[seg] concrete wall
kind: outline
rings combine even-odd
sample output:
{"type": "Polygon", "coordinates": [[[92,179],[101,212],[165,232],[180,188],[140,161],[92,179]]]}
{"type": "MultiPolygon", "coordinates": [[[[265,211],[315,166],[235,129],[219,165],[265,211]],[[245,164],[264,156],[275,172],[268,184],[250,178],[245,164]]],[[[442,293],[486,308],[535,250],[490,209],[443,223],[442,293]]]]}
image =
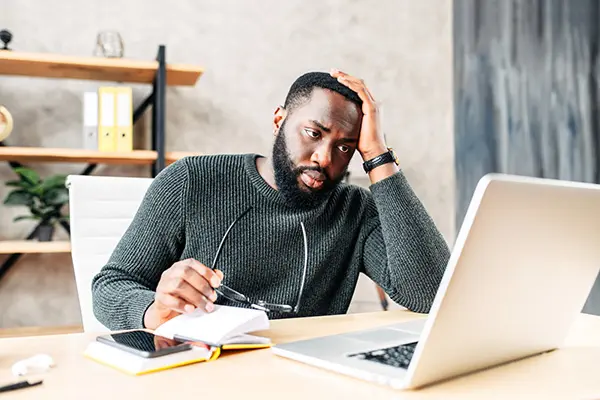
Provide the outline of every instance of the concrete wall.
{"type": "MultiPolygon", "coordinates": [[[[93,53],[97,31],[117,29],[124,38],[126,58],[153,59],[159,44],[166,44],[168,62],[193,63],[205,67],[206,72],[195,88],[171,88],[168,92],[168,150],[192,150],[209,153],[252,152],[269,153],[271,145],[271,118],[275,107],[282,102],[289,86],[298,75],[309,70],[326,70],[337,67],[364,78],[383,105],[384,117],[383,123],[389,142],[398,152],[407,175],[448,240],[452,242],[454,207],[451,1],[386,0],[377,2],[331,0],[309,1],[207,1],[181,0],[168,4],[158,0],[48,2],[21,0],[1,8],[0,28],[9,28],[15,36],[12,46],[17,51],[58,53],[87,56],[93,53]]],[[[55,147],[80,147],[81,113],[81,91],[98,86],[97,82],[18,78],[1,76],[0,81],[0,104],[5,104],[14,114],[17,127],[7,142],[16,145],[55,147]]],[[[0,283],[0,327],[71,324],[79,322],[77,298],[69,255],[29,255],[22,258],[0,283]]],[[[0,240],[23,238],[32,227],[25,222],[11,223],[18,210],[0,206],[0,240]]],[[[79,172],[83,165],[58,164],[30,164],[43,174],[79,172]]],[[[148,175],[148,169],[123,166],[99,168],[97,174],[124,175],[148,175]]],[[[357,293],[357,311],[362,301],[376,301],[374,289],[363,281],[357,293]]],[[[0,183],[14,176],[6,164],[0,164],[0,183]]],[[[136,85],[134,102],[140,102],[148,91],[148,87],[136,85]]],[[[0,197],[4,197],[7,191],[0,185],[0,197]]]]}

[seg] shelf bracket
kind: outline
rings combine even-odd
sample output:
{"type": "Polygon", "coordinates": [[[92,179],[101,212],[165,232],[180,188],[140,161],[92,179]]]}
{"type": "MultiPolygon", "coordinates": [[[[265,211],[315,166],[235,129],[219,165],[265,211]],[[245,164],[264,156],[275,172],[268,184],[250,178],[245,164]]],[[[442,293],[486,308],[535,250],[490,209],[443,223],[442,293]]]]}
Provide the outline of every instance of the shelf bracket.
{"type": "Polygon", "coordinates": [[[165,168],[165,115],[166,103],[165,99],[166,95],[166,50],[164,45],[160,45],[157,56],[158,66],[153,84],[152,137],[152,144],[153,150],[157,152],[157,158],[152,169],[152,177],[154,177],[165,168]]]}
{"type": "Polygon", "coordinates": [[[151,94],[147,96],[145,100],[138,106],[134,112],[133,117],[133,124],[135,124],[144,113],[147,109],[148,107],[154,103],[154,93],[151,93],[151,94]]]}

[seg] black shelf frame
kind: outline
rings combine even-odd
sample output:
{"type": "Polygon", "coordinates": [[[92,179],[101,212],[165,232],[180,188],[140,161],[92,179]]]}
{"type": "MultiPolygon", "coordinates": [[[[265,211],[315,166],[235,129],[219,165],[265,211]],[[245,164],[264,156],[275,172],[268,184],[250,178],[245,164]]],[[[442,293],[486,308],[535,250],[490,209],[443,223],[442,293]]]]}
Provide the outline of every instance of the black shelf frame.
{"type": "MultiPolygon", "coordinates": [[[[166,141],[165,137],[166,125],[166,90],[167,83],[166,68],[166,45],[159,45],[156,60],[158,64],[156,72],[152,84],[152,91],[134,111],[133,117],[134,126],[150,106],[152,108],[151,141],[151,149],[157,153],[157,157],[151,166],[151,175],[154,179],[166,166],[165,151],[166,141]]],[[[24,253],[12,253],[0,266],[0,281],[10,269],[24,253]]],[[[98,164],[88,164],[78,175],[91,175],[96,168],[98,164]]],[[[42,221],[36,225],[34,229],[27,235],[26,240],[31,240],[35,238],[40,227],[44,222],[42,221]]],[[[24,166],[20,163],[15,161],[7,161],[12,170],[24,166]]],[[[60,223],[63,229],[70,235],[70,227],[69,223],[64,221],[60,223]]],[[[0,146],[8,146],[5,142],[0,142],[0,146]]]]}

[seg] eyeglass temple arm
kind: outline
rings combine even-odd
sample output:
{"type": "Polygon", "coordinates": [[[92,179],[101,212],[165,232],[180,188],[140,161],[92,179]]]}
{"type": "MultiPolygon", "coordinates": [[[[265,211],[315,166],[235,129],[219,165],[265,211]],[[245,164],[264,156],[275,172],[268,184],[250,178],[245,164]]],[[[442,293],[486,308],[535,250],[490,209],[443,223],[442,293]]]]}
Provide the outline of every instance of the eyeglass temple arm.
{"type": "MultiPolygon", "coordinates": [[[[304,288],[307,271],[308,255],[308,249],[306,231],[303,222],[300,222],[303,235],[304,243],[304,263],[303,274],[300,288],[296,305],[294,308],[294,312],[298,311],[302,296],[304,288]]],[[[231,230],[236,223],[247,213],[253,208],[249,207],[234,220],[230,225],[224,235],[219,245],[212,263],[211,268],[213,271],[215,267],[221,252],[222,247],[231,230]]]]}
{"type": "Polygon", "coordinates": [[[212,263],[211,268],[212,269],[214,270],[219,257],[221,252],[222,247],[231,230],[236,223],[247,213],[253,208],[251,206],[247,209],[236,218],[230,225],[224,235],[219,245],[212,263]]]}
{"type": "Polygon", "coordinates": [[[307,273],[308,251],[307,238],[305,228],[303,222],[300,222],[302,230],[304,242],[304,266],[302,279],[297,301],[296,305],[294,308],[294,312],[298,312],[304,288],[306,275],[307,273]]]}

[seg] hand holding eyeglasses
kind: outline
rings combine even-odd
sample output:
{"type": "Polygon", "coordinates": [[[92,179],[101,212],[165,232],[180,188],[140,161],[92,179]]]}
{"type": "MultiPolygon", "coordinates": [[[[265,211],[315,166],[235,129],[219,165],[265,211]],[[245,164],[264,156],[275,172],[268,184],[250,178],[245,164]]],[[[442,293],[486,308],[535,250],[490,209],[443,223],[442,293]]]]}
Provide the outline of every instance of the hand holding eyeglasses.
{"type": "Polygon", "coordinates": [[[190,312],[197,308],[202,308],[209,312],[213,311],[217,296],[215,290],[220,284],[223,278],[223,273],[218,270],[213,270],[196,260],[192,259],[187,259],[175,263],[168,269],[164,271],[156,289],[155,300],[144,315],[144,324],[146,328],[153,329],[170,319],[184,312],[190,312]]]}

